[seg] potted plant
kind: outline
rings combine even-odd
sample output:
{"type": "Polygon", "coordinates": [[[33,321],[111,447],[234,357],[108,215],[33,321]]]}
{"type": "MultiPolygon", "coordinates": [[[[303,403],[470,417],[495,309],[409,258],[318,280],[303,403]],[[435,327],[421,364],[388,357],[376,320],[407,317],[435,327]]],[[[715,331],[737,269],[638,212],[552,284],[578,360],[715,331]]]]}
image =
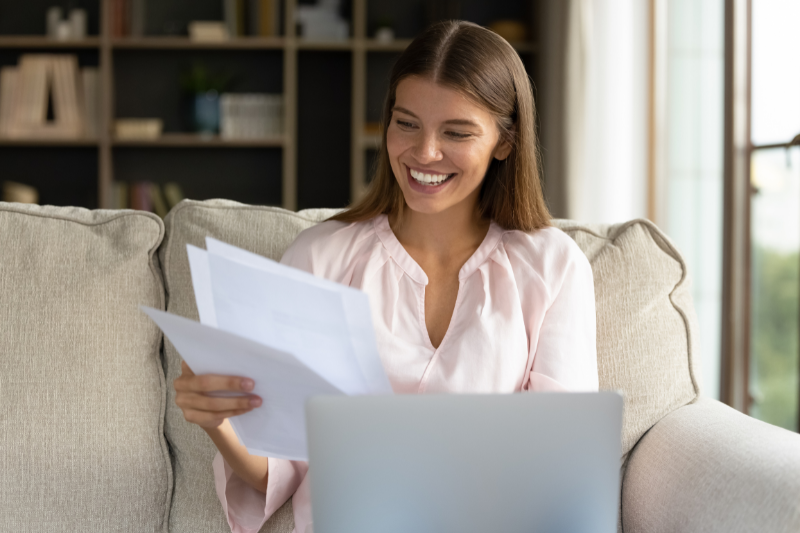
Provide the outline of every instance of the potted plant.
{"type": "Polygon", "coordinates": [[[196,63],[181,76],[181,85],[185,100],[187,129],[208,136],[213,135],[219,132],[220,121],[219,100],[220,94],[230,86],[232,79],[231,74],[212,72],[204,63],[196,63]]]}

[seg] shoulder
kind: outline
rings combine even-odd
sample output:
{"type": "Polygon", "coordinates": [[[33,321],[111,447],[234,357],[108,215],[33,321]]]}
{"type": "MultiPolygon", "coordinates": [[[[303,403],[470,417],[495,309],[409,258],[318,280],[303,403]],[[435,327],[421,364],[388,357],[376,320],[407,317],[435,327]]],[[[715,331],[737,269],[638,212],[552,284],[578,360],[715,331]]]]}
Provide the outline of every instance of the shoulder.
{"type": "Polygon", "coordinates": [[[530,232],[514,230],[506,231],[503,237],[504,247],[517,277],[535,276],[546,286],[551,294],[558,293],[564,282],[575,277],[592,279],[592,270],[587,258],[572,238],[558,228],[547,227],[530,232]]]}
{"type": "Polygon", "coordinates": [[[328,220],[306,229],[299,234],[282,256],[281,263],[298,268],[329,279],[336,278],[335,271],[345,268],[364,253],[366,248],[371,248],[375,240],[375,228],[372,220],[350,223],[328,220]]]}
{"type": "Polygon", "coordinates": [[[515,230],[506,231],[504,235],[504,244],[509,254],[531,266],[538,267],[559,268],[575,263],[583,264],[588,267],[588,261],[585,255],[572,238],[558,228],[552,227],[546,227],[530,232],[526,232],[515,230]]]}

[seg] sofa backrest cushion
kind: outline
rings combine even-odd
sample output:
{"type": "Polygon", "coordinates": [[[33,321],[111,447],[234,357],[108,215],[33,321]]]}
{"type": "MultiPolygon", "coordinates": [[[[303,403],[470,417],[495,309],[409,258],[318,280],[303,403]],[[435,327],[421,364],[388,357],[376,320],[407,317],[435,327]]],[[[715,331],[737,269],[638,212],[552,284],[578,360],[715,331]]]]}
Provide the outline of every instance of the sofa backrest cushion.
{"type": "MultiPolygon", "coordinates": [[[[166,237],[159,254],[164,272],[169,312],[197,320],[198,316],[193,292],[186,248],[186,243],[205,248],[205,237],[209,236],[273,259],[278,260],[299,232],[332,215],[335,210],[311,210],[295,213],[274,207],[251,206],[225,200],[192,201],[186,200],[175,207],[166,218],[166,237]]],[[[174,463],[175,487],[169,521],[171,533],[217,533],[230,530],[215,491],[212,462],[217,449],[202,429],[185,421],[181,409],[174,403],[174,388],[171,384],[181,373],[180,356],[166,338],[164,348],[164,361],[168,387],[165,427],[166,435],[171,447],[174,463]]],[[[293,522],[290,499],[263,527],[261,531],[290,533],[293,522]]]]}
{"type": "Polygon", "coordinates": [[[80,531],[85,532],[166,531],[172,477],[169,454],[163,431],[165,384],[160,357],[161,332],[138,308],[139,304],[164,309],[163,285],[155,254],[163,236],[163,223],[155,215],[131,211],[90,211],[78,208],[45,207],[0,203],[0,414],[0,531],[80,531]]]}
{"type": "Polygon", "coordinates": [[[624,395],[624,410],[622,444],[623,460],[645,432],[670,412],[697,399],[699,392],[699,375],[700,361],[697,320],[692,301],[690,280],[685,263],[677,249],[654,224],[646,220],[636,220],[614,225],[589,225],[566,220],[557,220],[554,224],[572,237],[587,256],[593,269],[596,301],[598,370],[601,390],[618,390],[624,395]]]}

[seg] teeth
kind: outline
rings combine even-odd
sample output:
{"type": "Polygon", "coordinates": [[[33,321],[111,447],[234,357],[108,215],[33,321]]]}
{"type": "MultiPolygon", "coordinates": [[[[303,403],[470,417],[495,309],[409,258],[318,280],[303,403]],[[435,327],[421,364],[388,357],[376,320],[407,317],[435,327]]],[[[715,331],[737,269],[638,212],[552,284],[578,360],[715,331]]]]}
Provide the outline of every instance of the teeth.
{"type": "Polygon", "coordinates": [[[410,168],[410,173],[413,178],[417,181],[421,183],[435,185],[440,183],[446,180],[450,175],[448,174],[427,174],[411,169],[410,168]]]}

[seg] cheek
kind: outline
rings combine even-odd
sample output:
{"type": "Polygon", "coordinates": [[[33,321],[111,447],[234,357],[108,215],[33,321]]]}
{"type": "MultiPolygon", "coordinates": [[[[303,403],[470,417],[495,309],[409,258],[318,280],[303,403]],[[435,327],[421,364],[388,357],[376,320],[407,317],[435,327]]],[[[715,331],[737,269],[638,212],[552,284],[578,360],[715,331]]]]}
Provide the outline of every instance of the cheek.
{"type": "Polygon", "coordinates": [[[395,165],[395,158],[402,154],[407,148],[408,143],[400,131],[399,133],[394,127],[390,126],[387,131],[386,143],[388,154],[392,160],[392,164],[395,165]]]}
{"type": "Polygon", "coordinates": [[[449,158],[453,164],[469,175],[474,174],[482,175],[485,170],[492,151],[488,151],[482,146],[474,145],[458,145],[450,149],[449,158]]]}

